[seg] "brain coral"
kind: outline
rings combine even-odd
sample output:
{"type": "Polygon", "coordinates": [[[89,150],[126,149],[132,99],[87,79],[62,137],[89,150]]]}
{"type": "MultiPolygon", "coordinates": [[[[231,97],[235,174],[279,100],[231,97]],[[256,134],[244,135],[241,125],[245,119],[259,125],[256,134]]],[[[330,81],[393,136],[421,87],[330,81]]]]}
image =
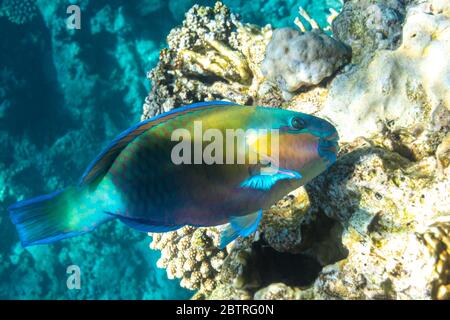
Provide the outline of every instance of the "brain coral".
{"type": "Polygon", "coordinates": [[[266,49],[266,55],[261,67],[263,74],[270,80],[276,83],[284,93],[292,93],[304,86],[318,85],[323,79],[330,76],[347,62],[350,57],[351,52],[347,46],[327,35],[319,29],[315,29],[309,32],[302,33],[292,28],[282,28],[274,31],[271,40],[266,49]]]}

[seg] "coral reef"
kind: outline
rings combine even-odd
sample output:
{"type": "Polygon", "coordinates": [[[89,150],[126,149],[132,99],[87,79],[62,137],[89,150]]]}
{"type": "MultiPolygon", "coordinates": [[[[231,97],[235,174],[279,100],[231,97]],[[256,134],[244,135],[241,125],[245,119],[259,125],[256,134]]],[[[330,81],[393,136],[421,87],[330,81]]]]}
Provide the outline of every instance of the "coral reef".
{"type": "Polygon", "coordinates": [[[256,300],[298,300],[299,296],[296,290],[282,283],[274,283],[265,288],[261,289],[255,293],[254,298],[256,300]]]}
{"type": "Polygon", "coordinates": [[[351,55],[350,50],[342,43],[325,34],[321,29],[316,28],[309,32],[302,33],[292,28],[282,28],[274,31],[271,40],[267,46],[264,60],[261,65],[261,69],[264,75],[270,80],[276,83],[287,97],[291,97],[293,93],[302,87],[316,85],[326,78],[331,76],[340,68],[347,63],[351,55]]]}
{"type": "MultiPolygon", "coordinates": [[[[0,157],[0,210],[5,213],[7,207],[18,200],[50,192],[76,183],[86,166],[106,144],[118,133],[136,123],[140,117],[142,101],[148,90],[145,73],[156,65],[161,48],[165,47],[165,37],[174,26],[182,21],[187,9],[195,3],[214,5],[214,0],[187,1],[183,0],[164,1],[160,0],[127,1],[123,0],[82,0],[75,2],[81,8],[81,30],[68,30],[64,22],[67,6],[74,1],[52,0],[0,0],[0,138],[2,149],[0,157]]],[[[118,223],[104,224],[93,234],[49,246],[21,249],[16,231],[7,216],[0,215],[0,231],[2,238],[0,249],[0,299],[141,299],[188,298],[192,292],[179,287],[178,282],[168,280],[165,271],[156,268],[159,252],[149,252],[145,234],[138,234],[118,223]],[[72,264],[80,265],[82,272],[82,290],[69,290],[66,286],[66,267],[72,264]]],[[[206,23],[213,31],[205,27],[214,37],[208,50],[202,50],[203,42],[184,48],[200,55],[215,56],[224,78],[216,83],[218,93],[230,90],[230,98],[235,94],[242,95],[244,100],[255,95],[252,91],[259,90],[257,96],[270,105],[280,105],[280,100],[270,84],[256,85],[261,74],[257,65],[263,58],[266,44],[270,40],[271,31],[269,27],[263,30],[255,26],[234,24],[231,17],[223,17],[230,25],[222,28],[228,32],[223,38],[221,31],[213,26],[217,18],[213,15],[191,21],[200,27],[206,23]],[[241,65],[247,66],[250,79],[238,85],[234,79],[243,76],[241,65]],[[226,69],[229,65],[232,69],[229,75],[226,69]]],[[[329,0],[318,3],[311,0],[258,0],[254,1],[226,0],[247,23],[271,24],[278,27],[292,23],[299,3],[307,9],[324,13],[317,21],[325,26],[325,14],[331,4],[337,11],[341,5],[338,0],[329,0]]],[[[185,98],[176,100],[184,104],[196,99],[185,98]]],[[[193,75],[182,74],[188,79],[197,77],[195,71],[193,75]]],[[[205,83],[205,76],[199,81],[209,88],[210,83],[205,83]]],[[[182,89],[195,96],[195,90],[182,89]]],[[[192,31],[189,37],[199,39],[192,31]]],[[[163,81],[167,75],[161,72],[160,76],[163,81]]],[[[191,72],[187,63],[184,71],[191,72]]]]}
{"type": "MultiPolygon", "coordinates": [[[[172,30],[167,38],[168,48],[161,51],[159,65],[148,73],[148,77],[152,84],[152,89],[145,101],[143,119],[147,118],[183,105],[199,101],[219,99],[233,101],[244,104],[262,104],[278,106],[283,103],[282,93],[275,85],[266,79],[260,66],[265,56],[267,46],[272,36],[272,29],[269,25],[260,29],[254,25],[241,23],[236,15],[232,14],[229,9],[220,2],[211,7],[195,5],[186,13],[186,17],[181,26],[172,30]]],[[[302,46],[305,41],[313,50],[319,43],[326,42],[326,50],[315,50],[307,56],[301,55],[307,51],[301,50],[296,61],[300,61],[299,68],[304,65],[307,73],[284,92],[297,89],[304,83],[316,84],[339,68],[348,57],[349,53],[345,47],[317,29],[313,32],[306,32],[297,45],[302,46]],[[326,56],[328,61],[319,60],[326,56]],[[332,52],[334,58],[329,58],[332,52]]],[[[273,43],[273,53],[267,58],[266,69],[272,75],[277,65],[269,63],[277,59],[277,44],[273,43]]],[[[298,50],[292,50],[293,59],[298,50]]],[[[296,78],[293,74],[290,78],[296,78]]]]}
{"type": "Polygon", "coordinates": [[[53,299],[57,298],[70,299],[117,299],[121,298],[136,299],[167,299],[173,297],[186,298],[190,296],[181,291],[177,283],[166,280],[166,275],[154,266],[158,256],[145,250],[148,242],[142,234],[130,232],[129,228],[119,223],[114,223],[101,226],[95,236],[80,237],[77,241],[65,241],[58,246],[40,246],[23,249],[19,243],[13,246],[11,255],[3,257],[0,272],[8,274],[9,282],[2,281],[0,295],[1,299],[53,299]],[[68,276],[66,268],[72,265],[80,266],[81,273],[81,290],[68,290],[66,283],[68,276]],[[114,243],[105,244],[107,238],[114,239],[114,243]]]}
{"type": "Polygon", "coordinates": [[[448,0],[347,0],[342,6],[338,0],[316,1],[275,0],[265,1],[225,0],[235,14],[220,2],[210,1],[194,1],[145,0],[136,5],[120,0],[79,1],[83,14],[82,32],[67,30],[57,17],[65,12],[66,1],[30,0],[0,0],[0,56],[2,63],[0,71],[0,141],[3,147],[0,159],[0,209],[18,200],[64,187],[62,181],[73,184],[104,142],[138,119],[139,106],[148,89],[138,75],[153,68],[147,75],[152,85],[145,101],[143,119],[189,103],[217,99],[287,108],[326,117],[337,126],[341,139],[339,159],[330,170],[305,186],[289,194],[264,213],[258,232],[245,239],[240,238],[223,250],[217,248],[220,228],[184,228],[167,234],[152,234],[151,251],[147,250],[148,238],[115,222],[102,225],[95,233],[54,245],[22,249],[10,221],[0,216],[1,243],[0,298],[138,299],[183,298],[216,299],[450,299],[450,123],[449,44],[450,6],[448,0]],[[81,291],[69,291],[65,285],[67,265],[78,264],[83,271],[81,291]],[[182,25],[173,29],[167,39],[168,47],[158,55],[165,34],[184,17],[182,25]],[[349,57],[341,42],[352,48],[352,63],[343,67],[349,57]],[[302,32],[276,28],[291,26],[294,22],[302,32]],[[289,60],[274,61],[287,49],[289,60]],[[299,56],[301,62],[291,69],[286,62],[294,63],[299,56]],[[305,8],[297,18],[298,4],[305,8]],[[303,22],[308,22],[313,30],[308,31],[303,22]]]}
{"type": "MultiPolygon", "coordinates": [[[[402,1],[350,1],[345,2],[343,12],[332,22],[335,35],[354,49],[353,63],[317,86],[304,88],[285,103],[280,103],[273,88],[268,92],[274,106],[316,114],[335,123],[342,138],[338,160],[330,169],[307,185],[295,191],[264,212],[263,219],[256,233],[248,238],[239,238],[228,247],[214,276],[212,290],[200,289],[192,298],[199,299],[449,299],[449,259],[450,183],[450,118],[448,73],[450,6],[448,1],[433,0],[417,3],[402,1]]],[[[159,94],[172,101],[168,106],[172,108],[197,97],[182,95],[186,91],[169,90],[165,83],[173,83],[177,70],[158,68],[160,83],[155,81],[152,94],[159,94]]],[[[227,78],[220,76],[229,85],[246,83],[242,74],[227,78]]],[[[181,255],[176,252],[162,267],[167,267],[181,255]]],[[[146,104],[145,115],[161,111],[146,104]]],[[[183,270],[173,269],[170,274],[179,273],[182,279],[183,270]]],[[[258,96],[250,102],[264,101],[264,97],[258,96]]],[[[199,11],[213,10],[198,6],[199,11]]],[[[199,63],[190,61],[192,69],[199,63]]],[[[163,51],[162,62],[167,57],[163,51]]]]}
{"type": "Polygon", "coordinates": [[[434,273],[433,278],[435,278],[434,282],[432,282],[432,296],[441,300],[450,300],[450,236],[450,224],[447,222],[438,222],[430,227],[426,232],[422,234],[420,238],[431,252],[434,265],[434,273]]]}
{"type": "Polygon", "coordinates": [[[311,199],[317,202],[317,207],[333,220],[339,221],[344,227],[340,240],[348,252],[348,257],[323,269],[313,286],[314,296],[325,298],[337,297],[346,298],[360,298],[421,299],[433,297],[431,289],[438,276],[434,271],[436,261],[420,238],[433,224],[448,215],[449,201],[447,196],[449,189],[448,176],[442,178],[436,175],[436,161],[434,157],[429,157],[419,162],[410,161],[396,153],[376,146],[360,138],[347,147],[346,153],[327,175],[319,177],[314,183],[308,186],[311,199]]]}

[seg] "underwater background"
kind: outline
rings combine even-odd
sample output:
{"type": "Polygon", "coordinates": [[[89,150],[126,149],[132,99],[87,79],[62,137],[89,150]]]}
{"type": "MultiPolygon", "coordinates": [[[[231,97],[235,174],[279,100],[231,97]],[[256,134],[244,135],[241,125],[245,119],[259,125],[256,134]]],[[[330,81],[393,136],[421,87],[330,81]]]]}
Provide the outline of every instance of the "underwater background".
{"type": "MultiPolygon", "coordinates": [[[[141,119],[143,101],[151,88],[145,74],[156,66],[161,49],[167,46],[166,37],[170,30],[182,22],[185,12],[195,4],[214,5],[214,1],[166,0],[90,0],[71,1],[53,0],[0,0],[0,236],[0,299],[188,299],[194,292],[179,287],[179,281],[167,279],[166,272],[156,267],[160,252],[148,249],[151,238],[114,221],[103,225],[92,233],[53,244],[23,249],[5,208],[16,201],[51,192],[76,183],[92,159],[119,133],[141,119]],[[71,3],[81,7],[81,30],[67,30],[66,25],[66,9],[71,3]],[[81,290],[68,290],[66,268],[71,265],[78,265],[81,269],[81,290]]],[[[325,25],[329,8],[340,9],[342,5],[338,0],[315,1],[311,0],[223,0],[225,4],[245,22],[276,27],[292,26],[300,4],[321,25],[325,25]]]]}

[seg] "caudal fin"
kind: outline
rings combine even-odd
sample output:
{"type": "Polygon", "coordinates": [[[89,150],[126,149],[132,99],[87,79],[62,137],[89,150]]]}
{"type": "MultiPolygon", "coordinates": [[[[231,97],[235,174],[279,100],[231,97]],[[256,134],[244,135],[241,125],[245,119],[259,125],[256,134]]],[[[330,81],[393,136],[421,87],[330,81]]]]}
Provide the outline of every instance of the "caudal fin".
{"type": "Polygon", "coordinates": [[[86,190],[74,187],[71,187],[61,191],[27,200],[21,201],[8,208],[10,215],[12,221],[16,227],[23,246],[27,246],[41,244],[45,244],[82,234],[91,231],[99,224],[111,218],[109,218],[91,206],[86,205],[86,190]]]}

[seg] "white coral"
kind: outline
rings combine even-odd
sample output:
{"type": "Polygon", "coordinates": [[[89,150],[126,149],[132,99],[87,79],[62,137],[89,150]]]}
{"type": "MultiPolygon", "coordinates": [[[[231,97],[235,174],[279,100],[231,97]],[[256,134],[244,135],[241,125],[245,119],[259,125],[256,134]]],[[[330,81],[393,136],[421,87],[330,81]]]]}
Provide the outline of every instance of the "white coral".
{"type": "Polygon", "coordinates": [[[356,72],[342,75],[333,82],[328,99],[322,113],[336,124],[342,141],[351,141],[360,136],[368,137],[382,129],[388,122],[393,129],[407,127],[421,121],[431,123],[433,114],[440,108],[445,107],[450,110],[450,2],[444,6],[443,1],[435,1],[431,4],[425,4],[409,9],[403,31],[403,44],[395,51],[385,50],[378,52],[366,68],[359,68],[356,72]]]}
{"type": "Polygon", "coordinates": [[[282,28],[274,31],[271,40],[266,49],[266,55],[261,67],[262,72],[271,81],[276,83],[283,92],[288,93],[292,93],[304,86],[318,85],[323,79],[332,75],[341,67],[346,64],[350,56],[350,50],[342,43],[327,35],[317,28],[309,32],[302,33],[292,28],[282,28]]]}

